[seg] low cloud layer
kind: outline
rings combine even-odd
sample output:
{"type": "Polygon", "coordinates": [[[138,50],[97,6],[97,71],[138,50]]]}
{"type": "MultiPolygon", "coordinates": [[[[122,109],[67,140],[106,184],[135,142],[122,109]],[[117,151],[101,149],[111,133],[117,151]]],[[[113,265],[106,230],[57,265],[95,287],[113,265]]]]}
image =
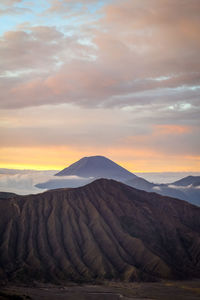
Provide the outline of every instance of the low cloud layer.
{"type": "MultiPolygon", "coordinates": [[[[69,176],[55,177],[54,175],[58,171],[44,171],[26,170],[4,169],[0,169],[0,192],[10,192],[15,193],[20,195],[35,194],[45,191],[45,189],[36,188],[35,185],[39,183],[58,181],[63,182],[64,180],[66,184],[74,186],[78,183],[77,185],[83,185],[85,180],[87,184],[87,179],[76,176],[69,176]]],[[[166,183],[173,182],[187,176],[191,174],[191,173],[182,173],[135,173],[137,176],[142,177],[151,182],[158,183],[166,183]]],[[[200,175],[200,173],[197,172],[192,174],[192,175],[196,176],[200,175]]],[[[160,190],[159,186],[154,189],[158,192],[160,190]]],[[[89,182],[92,178],[88,178],[89,182]]]]}
{"type": "Polygon", "coordinates": [[[84,179],[83,178],[76,176],[64,176],[61,178],[55,178],[54,174],[58,172],[54,171],[42,171],[26,170],[20,171],[22,170],[12,170],[0,169],[0,191],[7,192],[12,192],[20,195],[33,194],[41,193],[42,192],[46,190],[35,187],[36,184],[48,181],[57,180],[57,181],[61,180],[62,182],[64,179],[66,184],[69,185],[73,183],[79,182],[84,179]]]}
{"type": "Polygon", "coordinates": [[[35,184],[47,179],[47,180],[52,178],[53,176],[52,171],[47,172],[31,171],[25,171],[21,172],[18,170],[12,172],[16,174],[2,174],[7,171],[2,171],[0,175],[0,191],[9,192],[11,192],[22,195],[42,192],[43,191],[35,187],[35,184]]]}

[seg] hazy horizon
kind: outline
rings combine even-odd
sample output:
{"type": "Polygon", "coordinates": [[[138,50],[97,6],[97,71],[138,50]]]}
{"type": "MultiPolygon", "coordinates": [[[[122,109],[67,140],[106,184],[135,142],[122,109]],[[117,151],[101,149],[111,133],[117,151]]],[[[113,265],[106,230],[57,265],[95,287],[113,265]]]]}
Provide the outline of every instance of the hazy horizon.
{"type": "MultiPolygon", "coordinates": [[[[55,179],[55,174],[61,170],[26,170],[8,169],[0,168],[0,192],[12,192],[21,195],[34,194],[41,193],[47,189],[39,189],[34,186],[39,183],[44,182],[55,179]]],[[[196,176],[200,176],[200,172],[148,172],[144,173],[140,172],[132,172],[136,175],[156,184],[164,183],[165,184],[171,183],[175,181],[183,178],[189,175],[196,176]]],[[[77,176],[63,176],[60,180],[70,180],[73,178],[73,180],[78,180],[81,178],[77,176]]],[[[58,180],[60,178],[56,178],[58,180]]]]}

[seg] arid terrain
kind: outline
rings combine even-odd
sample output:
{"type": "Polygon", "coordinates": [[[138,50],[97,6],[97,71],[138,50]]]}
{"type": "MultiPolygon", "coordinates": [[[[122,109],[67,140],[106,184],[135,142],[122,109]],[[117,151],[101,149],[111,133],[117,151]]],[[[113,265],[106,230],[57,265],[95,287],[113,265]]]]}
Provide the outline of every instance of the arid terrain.
{"type": "Polygon", "coordinates": [[[159,300],[196,300],[200,298],[200,280],[194,280],[192,281],[166,281],[154,283],[132,283],[112,282],[108,282],[103,285],[75,285],[55,286],[48,284],[39,285],[35,284],[34,287],[22,286],[8,286],[0,291],[0,300],[12,299],[21,300],[31,299],[34,300],[96,300],[116,300],[120,299],[125,300],[154,300],[152,299],[159,300]]]}
{"type": "Polygon", "coordinates": [[[0,208],[1,212],[0,227],[0,273],[1,279],[10,282],[19,281],[29,283],[33,281],[59,283],[71,281],[81,283],[93,283],[99,280],[144,281],[156,281],[160,279],[181,279],[200,278],[200,208],[183,201],[135,189],[114,180],[100,179],[83,187],[72,189],[64,189],[48,191],[42,194],[26,196],[17,196],[7,199],[0,199],[0,208]]]}

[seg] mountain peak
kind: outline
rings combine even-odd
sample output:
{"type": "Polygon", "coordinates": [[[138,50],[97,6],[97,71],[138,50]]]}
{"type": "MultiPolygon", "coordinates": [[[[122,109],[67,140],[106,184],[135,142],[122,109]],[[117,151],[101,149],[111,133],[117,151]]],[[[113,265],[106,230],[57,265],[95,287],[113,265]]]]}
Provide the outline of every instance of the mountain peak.
{"type": "Polygon", "coordinates": [[[104,156],[100,155],[96,155],[94,156],[88,156],[81,158],[84,159],[107,159],[110,160],[104,156]]]}
{"type": "Polygon", "coordinates": [[[98,155],[96,156],[83,157],[78,161],[74,163],[60,172],[55,175],[58,176],[70,176],[75,175],[81,177],[85,177],[90,178],[88,177],[97,178],[102,178],[102,177],[115,179],[118,180],[127,180],[137,176],[135,176],[135,175],[111,160],[103,156],[98,155]]]}

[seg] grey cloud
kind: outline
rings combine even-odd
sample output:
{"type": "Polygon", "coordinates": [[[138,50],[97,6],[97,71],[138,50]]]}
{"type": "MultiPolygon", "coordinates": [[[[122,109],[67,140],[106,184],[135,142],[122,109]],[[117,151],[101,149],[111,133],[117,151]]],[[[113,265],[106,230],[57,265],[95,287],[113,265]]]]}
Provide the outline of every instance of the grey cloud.
{"type": "Polygon", "coordinates": [[[8,119],[1,117],[2,121],[2,126],[0,130],[0,139],[4,147],[31,147],[68,146],[84,150],[97,147],[103,151],[110,148],[122,146],[126,148],[141,149],[146,148],[170,155],[172,154],[181,156],[189,154],[192,155],[199,155],[200,151],[200,146],[199,139],[195,138],[198,136],[199,120],[197,112],[179,111],[174,112],[164,111],[161,108],[150,105],[145,108],[142,105],[135,110],[107,109],[75,109],[63,106],[52,110],[52,107],[48,109],[44,107],[42,111],[38,110],[31,112],[31,109],[26,109],[17,115],[15,110],[11,115],[8,110],[8,119]],[[173,132],[173,129],[165,132],[165,127],[171,124],[179,129],[183,127],[183,131],[173,132]],[[35,119],[39,120],[35,123],[35,119]]]}
{"type": "Polygon", "coordinates": [[[14,8],[10,8],[0,9],[0,15],[19,15],[27,12],[31,12],[31,9],[26,8],[22,8],[12,7],[14,8]]]}
{"type": "Polygon", "coordinates": [[[25,194],[38,193],[41,191],[33,186],[35,185],[35,184],[40,182],[41,180],[48,179],[52,178],[52,175],[48,175],[47,172],[39,172],[31,171],[33,172],[28,171],[30,172],[25,172],[22,174],[19,172],[14,175],[2,174],[0,176],[0,190],[2,191],[9,192],[13,192],[19,194],[25,194]]]}
{"type": "MultiPolygon", "coordinates": [[[[45,171],[23,170],[24,171],[16,170],[12,170],[14,174],[3,174],[4,170],[0,169],[0,191],[3,192],[10,192],[15,193],[20,195],[33,194],[41,193],[42,192],[46,190],[44,189],[40,189],[34,186],[39,183],[48,181],[50,180],[54,180],[55,178],[54,176],[55,172],[49,171],[45,171]]],[[[82,179],[81,177],[73,176],[65,176],[60,180],[64,180],[63,179],[67,182],[71,183],[72,182],[78,182],[82,179]]]]}
{"type": "Polygon", "coordinates": [[[20,15],[24,13],[29,13],[33,11],[30,8],[17,6],[17,4],[23,3],[22,2],[22,0],[1,0],[0,7],[0,15],[4,16],[9,15],[20,15]]]}
{"type": "MultiPolygon", "coordinates": [[[[48,104],[71,103],[82,106],[91,107],[107,107],[145,104],[159,102],[171,102],[184,101],[198,105],[199,91],[186,89],[200,84],[200,66],[199,62],[200,42],[196,30],[197,26],[200,25],[200,19],[197,13],[200,4],[196,0],[184,2],[184,6],[179,7],[180,2],[173,3],[169,0],[165,0],[161,3],[156,0],[149,1],[138,1],[114,2],[102,8],[103,19],[94,23],[91,29],[87,23],[69,37],[60,32],[55,26],[51,27],[45,26],[28,27],[24,30],[6,33],[0,42],[1,66],[2,74],[6,79],[2,87],[1,104],[2,108],[13,108],[48,104]],[[85,37],[88,42],[80,44],[79,40],[85,37]],[[185,90],[174,90],[185,86],[185,90]],[[11,74],[16,77],[14,82],[11,74]]],[[[58,5],[71,4],[71,1],[63,1],[58,5]]],[[[51,4],[55,6],[56,2],[51,4]]]]}
{"type": "MultiPolygon", "coordinates": [[[[0,191],[9,192],[11,192],[22,195],[31,194],[36,194],[45,191],[44,189],[40,189],[35,187],[36,184],[47,181],[55,179],[54,174],[57,172],[53,171],[48,171],[20,170],[12,170],[14,174],[4,174],[4,170],[0,169],[0,191]]],[[[78,182],[83,179],[82,178],[77,176],[66,176],[62,177],[62,179],[69,183],[74,182],[78,182]]]]}
{"type": "Polygon", "coordinates": [[[0,41],[0,54],[2,58],[0,65],[0,69],[2,73],[9,70],[13,71],[17,71],[31,69],[42,69],[49,64],[51,65],[56,63],[56,57],[54,57],[58,51],[59,47],[58,43],[59,44],[62,40],[62,34],[56,30],[56,28],[51,28],[44,26],[40,26],[32,29],[31,34],[24,31],[12,31],[6,32],[0,41]]]}
{"type": "Polygon", "coordinates": [[[24,0],[1,0],[1,5],[10,7],[14,5],[22,2],[24,0]]]}

